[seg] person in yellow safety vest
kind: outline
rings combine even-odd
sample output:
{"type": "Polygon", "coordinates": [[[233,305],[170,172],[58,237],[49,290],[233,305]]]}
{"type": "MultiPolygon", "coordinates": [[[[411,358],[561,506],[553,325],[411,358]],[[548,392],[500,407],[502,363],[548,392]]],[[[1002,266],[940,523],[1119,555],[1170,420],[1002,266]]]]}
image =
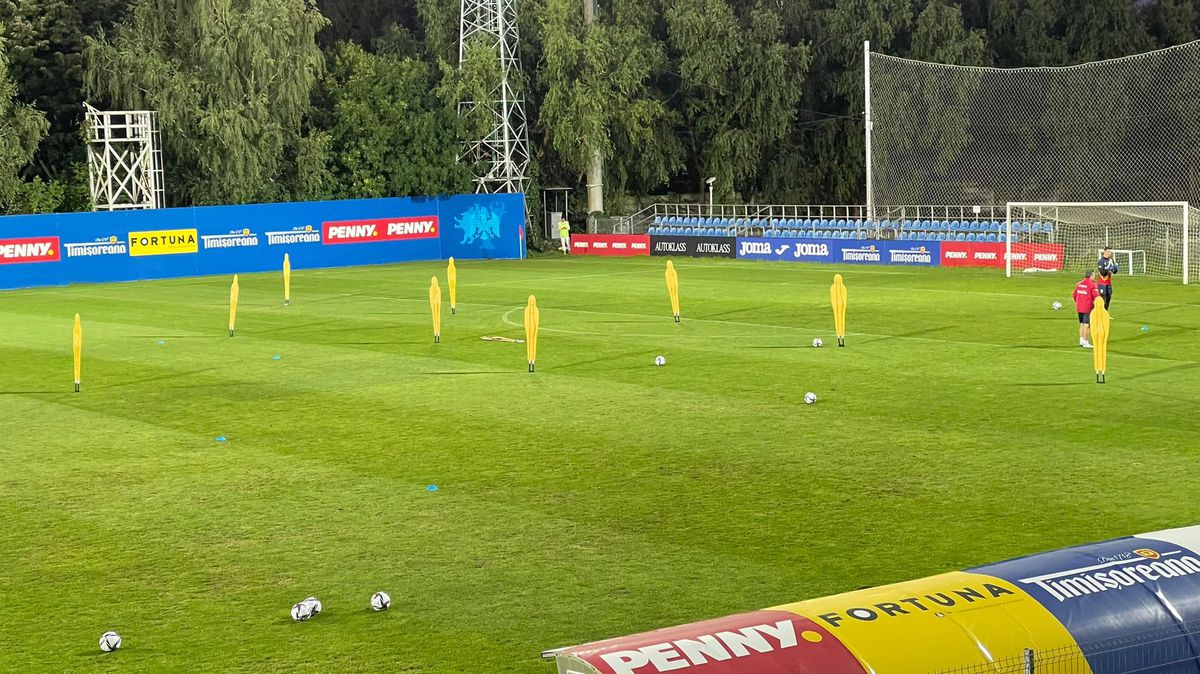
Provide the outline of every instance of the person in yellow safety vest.
{"type": "Polygon", "coordinates": [[[558,225],[558,230],[561,246],[561,252],[567,255],[570,251],[570,228],[569,223],[565,220],[561,220],[558,225]]]}

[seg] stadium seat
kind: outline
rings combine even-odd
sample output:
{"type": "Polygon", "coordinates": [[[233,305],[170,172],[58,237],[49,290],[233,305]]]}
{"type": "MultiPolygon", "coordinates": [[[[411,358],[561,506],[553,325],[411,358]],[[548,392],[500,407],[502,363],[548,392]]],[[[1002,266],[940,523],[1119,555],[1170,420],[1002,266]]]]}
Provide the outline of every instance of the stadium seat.
{"type": "Polygon", "coordinates": [[[996,233],[988,233],[986,236],[986,241],[989,242],[995,242],[997,241],[997,237],[996,233]]]}
{"type": "Polygon", "coordinates": [[[970,242],[974,242],[978,239],[976,239],[976,234],[973,232],[969,233],[968,233],[966,237],[966,241],[970,242]]]}

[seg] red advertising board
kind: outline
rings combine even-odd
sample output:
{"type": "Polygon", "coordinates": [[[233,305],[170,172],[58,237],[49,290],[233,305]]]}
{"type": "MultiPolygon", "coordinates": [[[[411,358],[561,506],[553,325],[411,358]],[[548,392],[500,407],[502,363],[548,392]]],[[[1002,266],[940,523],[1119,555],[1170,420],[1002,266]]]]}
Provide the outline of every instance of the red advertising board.
{"type": "Polygon", "coordinates": [[[606,235],[572,234],[571,239],[571,250],[573,254],[612,256],[642,256],[650,254],[650,237],[646,235],[606,235]]]}
{"type": "MultiPolygon", "coordinates": [[[[941,265],[948,267],[980,267],[1005,268],[1006,243],[954,242],[946,241],[941,243],[941,265]]],[[[1059,244],[1014,243],[1012,247],[1012,259],[1013,269],[1018,271],[1034,268],[1049,271],[1057,271],[1063,269],[1063,246],[1059,244]]]]}
{"type": "Polygon", "coordinates": [[[61,259],[60,240],[56,235],[52,237],[43,237],[0,239],[0,264],[32,263],[37,262],[56,262],[61,259]]]}
{"type": "Polygon", "coordinates": [[[422,217],[392,218],[327,222],[323,223],[323,244],[345,244],[434,238],[438,238],[438,216],[424,216],[422,217]]]}

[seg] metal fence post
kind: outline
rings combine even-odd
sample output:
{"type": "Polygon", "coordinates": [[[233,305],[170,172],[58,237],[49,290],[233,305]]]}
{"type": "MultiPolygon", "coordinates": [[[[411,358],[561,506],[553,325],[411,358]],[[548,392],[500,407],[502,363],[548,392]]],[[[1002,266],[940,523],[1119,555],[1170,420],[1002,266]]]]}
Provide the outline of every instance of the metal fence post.
{"type": "Polygon", "coordinates": [[[1034,650],[1030,648],[1026,648],[1024,651],[1024,658],[1025,662],[1024,667],[1024,674],[1035,674],[1035,654],[1034,650]]]}

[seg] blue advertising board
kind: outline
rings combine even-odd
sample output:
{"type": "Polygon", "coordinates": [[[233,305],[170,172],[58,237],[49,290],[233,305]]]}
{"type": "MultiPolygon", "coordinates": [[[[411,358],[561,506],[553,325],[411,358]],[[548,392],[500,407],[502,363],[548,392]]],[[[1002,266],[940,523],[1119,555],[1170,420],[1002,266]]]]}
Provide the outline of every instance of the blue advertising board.
{"type": "Polygon", "coordinates": [[[92,282],[130,281],[203,275],[260,272],[279,269],[285,253],[289,255],[294,269],[382,264],[454,257],[462,259],[517,258],[524,256],[524,194],[504,194],[295,203],[0,217],[0,289],[92,282]]]}
{"type": "Polygon", "coordinates": [[[830,239],[754,238],[738,238],[737,243],[737,258],[770,261],[786,261],[883,265],[924,266],[938,266],[941,258],[939,242],[910,242],[830,239]]]}

